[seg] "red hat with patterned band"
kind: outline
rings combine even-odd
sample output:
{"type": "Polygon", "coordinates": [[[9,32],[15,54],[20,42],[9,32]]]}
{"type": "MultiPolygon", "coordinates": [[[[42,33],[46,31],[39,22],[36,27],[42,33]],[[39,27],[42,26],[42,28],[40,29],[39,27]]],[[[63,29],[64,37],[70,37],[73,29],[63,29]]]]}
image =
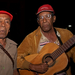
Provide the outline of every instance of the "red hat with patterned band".
{"type": "Polygon", "coordinates": [[[51,5],[47,4],[43,4],[45,5],[40,6],[36,14],[36,15],[44,11],[49,11],[54,13],[55,14],[54,10],[51,5]]]}

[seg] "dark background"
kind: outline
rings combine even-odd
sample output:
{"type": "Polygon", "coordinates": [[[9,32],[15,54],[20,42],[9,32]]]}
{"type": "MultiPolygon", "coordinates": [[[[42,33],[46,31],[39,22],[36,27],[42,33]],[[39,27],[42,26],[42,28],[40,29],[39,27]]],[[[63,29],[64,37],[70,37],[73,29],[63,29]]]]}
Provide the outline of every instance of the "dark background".
{"type": "Polygon", "coordinates": [[[52,5],[53,9],[54,8],[56,16],[57,16],[56,22],[54,24],[55,27],[67,28],[70,29],[75,35],[74,29],[75,21],[74,23],[75,18],[74,20],[75,15],[75,11],[74,8],[75,10],[74,0],[73,1],[71,0],[68,1],[64,0],[3,0],[1,1],[0,2],[0,10],[5,10],[9,12],[13,15],[13,19],[11,23],[11,27],[10,32],[8,36],[10,38],[16,42],[18,43],[18,46],[20,44],[27,34],[28,34],[34,30],[38,27],[38,25],[36,21],[36,13],[38,8],[43,4],[47,4],[47,3],[51,5],[52,5]],[[72,25],[72,27],[70,28],[68,28],[68,25],[72,25]]]}
{"type": "MultiPolygon", "coordinates": [[[[38,26],[37,22],[36,21],[36,14],[37,10],[39,7],[40,6],[44,4],[48,4],[47,3],[51,5],[52,5],[53,9],[54,7],[55,13],[57,18],[55,23],[54,24],[55,27],[66,28],[70,30],[74,35],[75,33],[75,27],[74,29],[75,21],[75,1],[73,0],[4,0],[0,1],[0,10],[5,10],[9,12],[13,15],[13,19],[11,23],[10,33],[8,35],[9,38],[13,40],[19,45],[25,37],[27,35],[37,28],[38,26]],[[68,25],[72,25],[73,26],[69,28],[68,25]]],[[[72,64],[74,67],[73,63],[72,64]]]]}

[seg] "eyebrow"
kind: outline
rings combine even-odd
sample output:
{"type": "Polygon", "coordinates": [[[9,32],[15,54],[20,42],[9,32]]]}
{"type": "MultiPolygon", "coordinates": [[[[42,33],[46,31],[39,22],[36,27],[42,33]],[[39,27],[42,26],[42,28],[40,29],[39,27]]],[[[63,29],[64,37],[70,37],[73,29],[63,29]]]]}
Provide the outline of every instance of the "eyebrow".
{"type": "MultiPolygon", "coordinates": [[[[8,18],[4,19],[7,20],[11,20],[8,18]]],[[[0,20],[2,19],[1,17],[0,20]]]]}

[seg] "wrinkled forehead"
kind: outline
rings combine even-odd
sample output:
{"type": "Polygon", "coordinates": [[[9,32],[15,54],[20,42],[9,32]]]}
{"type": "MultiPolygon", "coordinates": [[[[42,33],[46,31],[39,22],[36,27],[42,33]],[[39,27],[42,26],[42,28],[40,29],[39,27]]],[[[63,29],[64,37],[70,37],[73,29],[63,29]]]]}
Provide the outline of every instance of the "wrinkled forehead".
{"type": "Polygon", "coordinates": [[[6,19],[10,20],[10,19],[9,15],[5,14],[0,14],[0,19],[6,19]]]}

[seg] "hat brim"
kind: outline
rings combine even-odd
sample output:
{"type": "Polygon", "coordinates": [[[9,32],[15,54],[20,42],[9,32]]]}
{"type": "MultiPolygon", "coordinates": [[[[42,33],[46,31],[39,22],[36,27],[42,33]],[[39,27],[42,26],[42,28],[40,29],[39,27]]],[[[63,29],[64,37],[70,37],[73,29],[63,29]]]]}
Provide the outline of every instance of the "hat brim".
{"type": "Polygon", "coordinates": [[[43,10],[41,11],[36,13],[36,15],[40,14],[42,12],[50,12],[54,13],[54,11],[48,10],[43,10]]]}
{"type": "Polygon", "coordinates": [[[7,14],[10,18],[11,22],[13,18],[12,14],[8,13],[10,12],[5,11],[1,10],[3,11],[0,11],[0,14],[7,14]]]}

